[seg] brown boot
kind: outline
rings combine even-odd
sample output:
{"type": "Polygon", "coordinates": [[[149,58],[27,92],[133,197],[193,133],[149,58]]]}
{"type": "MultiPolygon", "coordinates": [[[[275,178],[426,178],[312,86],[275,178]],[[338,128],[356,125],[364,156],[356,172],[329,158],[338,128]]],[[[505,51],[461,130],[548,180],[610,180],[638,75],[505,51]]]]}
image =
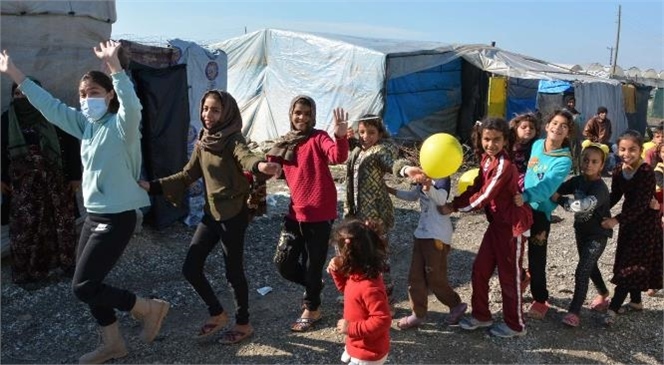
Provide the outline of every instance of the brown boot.
{"type": "Polygon", "coordinates": [[[125,342],[119,330],[118,321],[108,326],[100,327],[101,337],[101,344],[94,350],[81,356],[79,359],[79,364],[101,364],[109,360],[121,358],[127,355],[128,353],[126,349],[125,342]]]}
{"type": "Polygon", "coordinates": [[[169,303],[165,301],[157,299],[148,299],[137,297],[134,307],[131,309],[131,313],[134,318],[142,322],[142,330],[140,334],[141,340],[147,343],[151,343],[158,334],[164,319],[170,307],[169,303]]]}

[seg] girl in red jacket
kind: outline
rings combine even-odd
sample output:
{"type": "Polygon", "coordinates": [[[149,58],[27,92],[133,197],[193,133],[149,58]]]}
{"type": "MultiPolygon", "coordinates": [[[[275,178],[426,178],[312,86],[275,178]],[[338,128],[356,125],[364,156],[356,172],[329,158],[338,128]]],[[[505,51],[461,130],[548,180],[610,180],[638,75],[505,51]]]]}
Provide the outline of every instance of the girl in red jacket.
{"type": "Polygon", "coordinates": [[[332,277],[337,287],[344,295],[344,317],[338,321],[337,328],[339,332],[346,334],[345,349],[341,360],[346,363],[373,365],[382,365],[386,360],[389,352],[391,316],[384,282],[382,276],[386,258],[386,243],[381,237],[378,225],[368,221],[364,223],[356,219],[350,219],[343,222],[335,231],[331,242],[336,246],[338,254],[329,263],[327,270],[332,277]]]}
{"type": "Polygon", "coordinates": [[[274,262],[280,275],[284,278],[305,287],[305,291],[302,300],[302,314],[291,326],[291,330],[297,332],[305,332],[313,329],[315,324],[321,320],[322,314],[320,309],[323,271],[327,260],[328,243],[333,222],[337,216],[337,191],[328,165],[344,163],[347,159],[349,147],[346,134],[348,114],[341,108],[333,109],[334,125],[334,141],[325,131],[314,128],[316,123],[316,105],[313,99],[307,96],[299,95],[292,99],[289,111],[290,131],[276,141],[274,146],[267,154],[268,161],[281,163],[283,167],[283,175],[290,190],[291,196],[289,211],[284,220],[279,241],[274,258],[274,262]]]}
{"type": "Polygon", "coordinates": [[[508,122],[499,118],[489,118],[477,124],[474,131],[477,153],[481,155],[481,172],[470,187],[461,195],[442,207],[441,214],[449,214],[454,211],[467,212],[484,208],[489,223],[473,265],[471,280],[472,284],[472,315],[461,320],[459,324],[463,329],[472,330],[482,327],[492,327],[490,331],[493,335],[501,337],[523,336],[526,332],[522,309],[522,296],[520,288],[521,276],[521,267],[524,245],[524,236],[532,223],[532,212],[528,205],[515,206],[514,197],[518,192],[518,170],[509,159],[510,133],[508,122]],[[497,266],[502,295],[504,323],[494,326],[489,306],[489,281],[497,266]]]}

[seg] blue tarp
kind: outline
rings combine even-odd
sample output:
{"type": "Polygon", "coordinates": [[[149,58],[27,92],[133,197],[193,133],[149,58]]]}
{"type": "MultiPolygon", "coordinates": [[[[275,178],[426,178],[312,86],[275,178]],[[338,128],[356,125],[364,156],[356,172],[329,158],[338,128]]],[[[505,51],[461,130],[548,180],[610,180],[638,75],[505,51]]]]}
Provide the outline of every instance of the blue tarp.
{"type": "Polygon", "coordinates": [[[456,59],[450,63],[389,80],[387,84],[387,101],[384,119],[389,132],[394,135],[405,125],[410,121],[417,120],[433,114],[441,110],[456,106],[461,104],[461,59],[456,59]]]}
{"type": "Polygon", "coordinates": [[[553,80],[554,81],[546,80],[540,80],[539,84],[538,93],[554,94],[563,93],[574,87],[570,82],[553,80]]]}

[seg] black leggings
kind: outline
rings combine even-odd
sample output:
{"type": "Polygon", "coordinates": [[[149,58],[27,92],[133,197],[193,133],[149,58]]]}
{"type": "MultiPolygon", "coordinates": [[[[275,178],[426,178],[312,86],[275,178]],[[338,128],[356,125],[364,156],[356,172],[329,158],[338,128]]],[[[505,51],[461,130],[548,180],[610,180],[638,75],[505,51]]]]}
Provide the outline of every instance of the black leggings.
{"type": "Polygon", "coordinates": [[[604,295],[608,295],[608,290],[603,279],[600,271],[597,265],[598,260],[604,251],[607,243],[607,238],[603,238],[599,239],[582,241],[577,238],[577,249],[579,256],[579,261],[575,273],[575,288],[572,301],[569,306],[569,313],[579,314],[582,306],[587,294],[590,279],[595,286],[599,294],[604,295]]]}
{"type": "Polygon", "coordinates": [[[531,277],[530,289],[534,300],[542,303],[548,300],[548,293],[546,281],[547,250],[548,238],[551,224],[545,213],[533,209],[533,224],[530,230],[530,236],[528,239],[528,258],[529,270],[531,277]]]}
{"type": "Polygon", "coordinates": [[[321,303],[322,279],[322,272],[326,261],[330,234],[333,221],[313,222],[298,222],[285,217],[279,243],[275,252],[274,262],[281,276],[290,281],[306,287],[303,296],[303,308],[313,311],[317,310],[321,303]]]}
{"type": "Polygon", "coordinates": [[[624,302],[628,294],[630,295],[630,302],[633,303],[638,304],[642,302],[641,294],[641,290],[635,289],[628,289],[618,285],[614,291],[614,295],[610,302],[609,309],[616,312],[620,309],[624,302]]]}
{"type": "Polygon", "coordinates": [[[75,295],[79,300],[89,305],[92,314],[100,326],[107,326],[113,324],[116,320],[114,309],[129,311],[133,308],[136,298],[135,293],[107,285],[103,281],[119,259],[129,242],[135,228],[136,214],[134,210],[113,214],[101,214],[89,213],[83,226],[77,249],[77,260],[75,272],[72,283],[72,288],[75,295]]]}
{"type": "Polygon", "coordinates": [[[248,225],[248,211],[246,205],[239,214],[225,221],[216,221],[207,214],[202,218],[192,239],[182,270],[183,274],[208,307],[208,312],[212,317],[223,313],[223,308],[204,273],[205,262],[210,253],[220,240],[226,269],[226,278],[233,291],[236,309],[236,324],[244,325],[249,323],[248,299],[248,286],[244,270],[243,261],[245,233],[248,225]]]}

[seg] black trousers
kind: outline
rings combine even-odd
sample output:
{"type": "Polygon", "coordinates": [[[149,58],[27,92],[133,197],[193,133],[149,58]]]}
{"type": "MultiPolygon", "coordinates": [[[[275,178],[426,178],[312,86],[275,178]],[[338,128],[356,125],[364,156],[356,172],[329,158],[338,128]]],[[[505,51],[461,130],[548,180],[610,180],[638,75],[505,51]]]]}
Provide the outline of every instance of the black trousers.
{"type": "Polygon", "coordinates": [[[303,307],[311,311],[317,310],[321,303],[322,279],[322,273],[326,262],[330,235],[333,221],[313,222],[298,222],[286,217],[283,223],[280,239],[275,253],[274,262],[280,274],[283,278],[306,287],[303,296],[303,307]]]}
{"type": "Polygon", "coordinates": [[[101,327],[113,324],[116,320],[114,309],[129,311],[133,308],[136,300],[135,294],[127,290],[113,287],[104,283],[104,279],[118,261],[129,242],[135,228],[136,214],[134,210],[113,214],[101,214],[89,213],[83,226],[77,249],[77,262],[72,284],[73,291],[76,297],[90,307],[93,316],[101,327]]]}
{"type": "Polygon", "coordinates": [[[225,276],[233,292],[236,311],[235,315],[237,324],[244,325],[249,323],[249,314],[248,285],[244,270],[244,248],[245,234],[248,224],[248,210],[246,205],[239,214],[225,221],[216,221],[206,213],[199,224],[190,244],[182,270],[184,276],[207,305],[209,314],[213,316],[221,314],[224,310],[204,273],[205,262],[214,247],[221,241],[224,262],[226,270],[225,276]]]}
{"type": "Polygon", "coordinates": [[[549,296],[547,288],[546,279],[547,251],[548,239],[551,224],[545,213],[533,209],[533,224],[530,230],[531,235],[528,239],[528,258],[529,270],[531,277],[531,281],[530,286],[533,299],[538,302],[545,302],[549,296]]]}

